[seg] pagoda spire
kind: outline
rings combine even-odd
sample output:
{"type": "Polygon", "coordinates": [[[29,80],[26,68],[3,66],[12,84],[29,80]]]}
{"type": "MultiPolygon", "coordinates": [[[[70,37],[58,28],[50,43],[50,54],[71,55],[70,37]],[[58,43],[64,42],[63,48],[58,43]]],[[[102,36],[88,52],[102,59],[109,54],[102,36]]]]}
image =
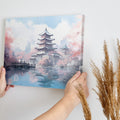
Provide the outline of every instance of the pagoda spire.
{"type": "Polygon", "coordinates": [[[45,29],[42,33],[38,34],[41,36],[45,35],[49,36],[53,36],[53,34],[49,33],[46,27],[45,29]]]}

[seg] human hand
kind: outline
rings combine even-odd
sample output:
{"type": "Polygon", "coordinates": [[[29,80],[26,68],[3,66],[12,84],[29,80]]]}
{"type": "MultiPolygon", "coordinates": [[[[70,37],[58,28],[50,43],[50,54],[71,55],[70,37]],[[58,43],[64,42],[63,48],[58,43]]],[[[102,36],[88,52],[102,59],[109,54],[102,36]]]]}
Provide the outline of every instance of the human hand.
{"type": "Polygon", "coordinates": [[[6,92],[9,88],[10,87],[15,87],[12,85],[7,85],[6,82],[6,77],[5,79],[6,72],[4,67],[1,67],[0,70],[0,97],[4,96],[6,92]]]}
{"type": "Polygon", "coordinates": [[[68,99],[69,101],[73,102],[74,106],[76,106],[80,103],[80,99],[78,95],[79,93],[79,89],[80,91],[82,86],[84,93],[87,98],[89,94],[88,88],[87,85],[86,77],[87,79],[87,73],[83,73],[81,74],[79,70],[68,82],[65,89],[64,97],[68,99]],[[81,88],[80,86],[81,84],[81,88]]]}

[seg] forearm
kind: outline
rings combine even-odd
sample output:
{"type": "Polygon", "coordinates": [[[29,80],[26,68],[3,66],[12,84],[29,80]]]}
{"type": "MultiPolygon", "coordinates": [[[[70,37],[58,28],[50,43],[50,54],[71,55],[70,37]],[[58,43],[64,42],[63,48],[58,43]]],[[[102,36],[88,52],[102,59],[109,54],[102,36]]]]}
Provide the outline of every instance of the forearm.
{"type": "Polygon", "coordinates": [[[88,91],[86,79],[87,76],[86,73],[82,73],[82,75],[79,70],[68,82],[66,86],[65,91],[64,97],[49,110],[48,111],[37,118],[34,120],[65,120],[75,107],[80,103],[79,93],[78,88],[80,90],[82,89],[78,86],[81,84],[84,89],[85,96],[87,97],[88,95],[88,91]],[[78,89],[76,89],[77,87],[78,89]]]}
{"type": "Polygon", "coordinates": [[[68,97],[64,97],[57,103],[49,110],[48,111],[37,118],[34,120],[65,120],[71,112],[75,107],[76,106],[73,100],[68,97]]]}

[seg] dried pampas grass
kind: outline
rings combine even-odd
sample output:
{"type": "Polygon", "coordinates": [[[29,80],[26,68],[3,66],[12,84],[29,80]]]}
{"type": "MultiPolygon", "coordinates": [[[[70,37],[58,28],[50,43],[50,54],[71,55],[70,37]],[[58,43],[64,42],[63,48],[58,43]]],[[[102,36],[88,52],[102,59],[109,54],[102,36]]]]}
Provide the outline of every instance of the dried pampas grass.
{"type": "Polygon", "coordinates": [[[104,44],[104,52],[105,56],[102,66],[102,73],[100,70],[95,64],[93,61],[91,64],[94,76],[97,78],[97,85],[98,91],[95,90],[95,92],[96,92],[98,96],[103,109],[103,111],[107,119],[108,120],[120,120],[120,112],[119,114],[120,110],[120,47],[119,40],[117,41],[118,51],[118,63],[117,70],[114,74],[113,69],[113,65],[112,61],[109,60],[109,56],[107,46],[105,41],[104,44]]]}
{"type": "Polygon", "coordinates": [[[87,102],[86,97],[84,93],[84,91],[81,85],[79,83],[79,88],[75,88],[77,89],[79,94],[78,95],[78,96],[80,99],[82,106],[84,114],[85,120],[91,120],[91,113],[87,102]]]}

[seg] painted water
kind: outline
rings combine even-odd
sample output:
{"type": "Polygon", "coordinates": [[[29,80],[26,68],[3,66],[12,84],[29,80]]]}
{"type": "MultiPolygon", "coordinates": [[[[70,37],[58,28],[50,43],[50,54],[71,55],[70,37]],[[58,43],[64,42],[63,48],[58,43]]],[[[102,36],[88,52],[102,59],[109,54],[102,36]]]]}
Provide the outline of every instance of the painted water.
{"type": "Polygon", "coordinates": [[[83,69],[78,66],[74,66],[58,67],[53,67],[49,66],[51,67],[43,67],[36,69],[37,68],[23,69],[25,68],[21,69],[16,68],[18,69],[16,69],[11,67],[8,69],[7,70],[7,76],[6,76],[9,81],[9,84],[18,85],[27,86],[40,87],[55,88],[64,89],[67,82],[76,72],[77,71],[81,69],[81,70],[83,69]],[[42,71],[44,72],[44,75],[39,72],[42,71]]]}

